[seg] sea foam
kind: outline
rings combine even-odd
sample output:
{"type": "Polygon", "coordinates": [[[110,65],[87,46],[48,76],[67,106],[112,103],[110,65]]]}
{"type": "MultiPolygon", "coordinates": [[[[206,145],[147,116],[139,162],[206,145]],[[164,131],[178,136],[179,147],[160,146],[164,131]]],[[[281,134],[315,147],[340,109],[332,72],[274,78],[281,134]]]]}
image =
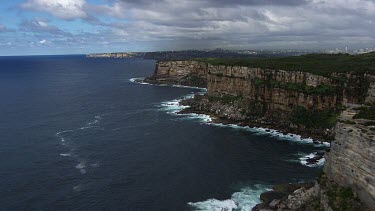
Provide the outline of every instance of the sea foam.
{"type": "Polygon", "coordinates": [[[144,82],[144,79],[146,78],[130,78],[129,81],[135,83],[141,84],[144,85],[161,86],[176,87],[181,88],[196,89],[204,91],[207,91],[207,89],[205,88],[190,86],[181,85],[165,84],[155,84],[144,82]]]}
{"type": "Polygon", "coordinates": [[[310,164],[308,163],[307,160],[308,159],[314,158],[316,156],[317,152],[312,152],[314,153],[311,153],[307,155],[305,155],[299,158],[301,164],[305,166],[312,167],[320,167],[324,165],[325,159],[324,157],[323,157],[316,162],[318,163],[310,164]]]}
{"type": "MultiPolygon", "coordinates": [[[[69,148],[70,152],[74,152],[73,154],[69,153],[60,153],[60,156],[67,157],[71,157],[77,161],[80,162],[74,167],[79,170],[81,174],[85,174],[87,165],[86,164],[87,162],[81,159],[81,156],[77,153],[76,152],[74,145],[74,144],[69,143],[73,140],[70,140],[69,135],[69,134],[73,134],[81,130],[96,129],[100,128],[99,124],[102,118],[102,115],[95,115],[94,118],[83,126],[79,127],[79,128],[61,131],[56,133],[56,136],[60,138],[61,142],[61,146],[62,145],[68,148],[69,148]],[[67,143],[66,141],[66,136],[68,141],[67,143]]],[[[96,164],[91,164],[90,167],[98,167],[98,165],[96,164]]]]}
{"type": "Polygon", "coordinates": [[[266,191],[271,190],[266,185],[256,185],[243,188],[238,192],[233,193],[230,199],[223,200],[213,199],[209,199],[204,201],[198,202],[189,202],[188,204],[195,210],[199,210],[229,211],[236,210],[247,211],[251,211],[253,207],[254,207],[261,202],[260,198],[260,194],[266,191]]]}

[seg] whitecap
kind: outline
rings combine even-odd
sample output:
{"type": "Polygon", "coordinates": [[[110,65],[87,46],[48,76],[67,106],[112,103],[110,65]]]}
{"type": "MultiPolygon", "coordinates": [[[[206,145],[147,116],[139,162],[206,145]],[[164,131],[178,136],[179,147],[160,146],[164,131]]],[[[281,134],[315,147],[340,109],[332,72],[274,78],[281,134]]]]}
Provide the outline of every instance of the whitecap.
{"type": "Polygon", "coordinates": [[[70,157],[72,155],[69,153],[61,153],[60,156],[66,157],[70,157]]]}
{"type": "Polygon", "coordinates": [[[323,157],[316,162],[317,163],[312,164],[308,163],[307,160],[308,159],[314,158],[316,156],[317,152],[314,152],[303,156],[299,158],[301,164],[308,167],[319,167],[323,166],[325,162],[325,158],[323,157]]]}
{"type": "Polygon", "coordinates": [[[207,89],[206,88],[190,86],[181,85],[165,84],[155,84],[144,82],[144,79],[146,78],[130,78],[129,81],[133,83],[136,83],[144,85],[161,86],[166,86],[173,87],[182,88],[197,89],[203,91],[207,91],[207,89]]]}
{"type": "Polygon", "coordinates": [[[96,128],[98,126],[83,126],[85,127],[80,127],[79,130],[84,130],[92,128],[96,128]]]}
{"type": "Polygon", "coordinates": [[[65,130],[63,131],[57,132],[56,135],[58,136],[65,133],[75,131],[73,130],[65,130]]]}
{"type": "Polygon", "coordinates": [[[187,114],[181,114],[187,116],[184,118],[189,119],[195,119],[199,120],[204,123],[211,123],[213,119],[212,118],[210,115],[202,114],[191,113],[187,114]]]}
{"type": "Polygon", "coordinates": [[[73,187],[74,192],[75,191],[81,191],[82,189],[82,185],[80,184],[73,187]]]}
{"type": "Polygon", "coordinates": [[[99,164],[97,163],[92,163],[94,164],[90,164],[90,167],[97,168],[95,167],[99,167],[99,164]]]}
{"type": "Polygon", "coordinates": [[[85,174],[86,172],[86,168],[85,170],[86,166],[86,165],[84,161],[81,161],[80,163],[76,165],[76,168],[80,170],[79,171],[82,173],[80,174],[85,174]]]}
{"type": "Polygon", "coordinates": [[[231,124],[213,123],[208,122],[208,124],[215,126],[222,127],[226,127],[248,131],[258,135],[266,135],[274,137],[279,139],[280,140],[285,140],[292,141],[298,143],[308,144],[312,144],[317,147],[322,147],[331,145],[327,142],[325,142],[318,144],[316,144],[312,138],[302,138],[302,136],[295,134],[290,133],[284,134],[278,131],[278,130],[259,127],[240,126],[235,124],[231,124]]]}
{"type": "Polygon", "coordinates": [[[181,105],[181,101],[185,99],[190,99],[194,97],[194,93],[190,93],[190,94],[184,96],[180,98],[174,100],[162,102],[160,105],[161,109],[159,110],[167,111],[167,113],[172,114],[177,114],[184,109],[189,108],[189,106],[181,105]]]}
{"type": "Polygon", "coordinates": [[[228,211],[233,210],[238,208],[236,204],[233,200],[230,199],[226,200],[208,199],[208,200],[200,202],[194,202],[196,203],[189,202],[188,204],[194,208],[198,210],[217,211],[228,211]]]}
{"type": "Polygon", "coordinates": [[[213,210],[218,211],[230,211],[234,210],[249,211],[258,204],[261,203],[260,194],[266,191],[271,190],[266,186],[260,184],[249,187],[242,188],[239,192],[233,193],[230,199],[222,200],[214,199],[210,199],[200,202],[189,202],[188,204],[195,210],[204,210],[209,211],[213,210]]]}

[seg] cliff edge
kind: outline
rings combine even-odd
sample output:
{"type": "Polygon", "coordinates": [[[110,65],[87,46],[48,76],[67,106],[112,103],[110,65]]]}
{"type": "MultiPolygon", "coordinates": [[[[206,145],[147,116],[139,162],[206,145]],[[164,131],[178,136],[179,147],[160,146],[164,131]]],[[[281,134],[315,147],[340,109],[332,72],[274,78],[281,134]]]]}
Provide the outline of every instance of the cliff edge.
{"type": "Polygon", "coordinates": [[[145,82],[160,84],[175,84],[207,88],[207,93],[182,102],[190,107],[183,112],[207,113],[211,115],[218,121],[243,125],[272,128],[287,133],[294,133],[320,140],[331,141],[331,149],[325,154],[326,162],[324,168],[324,172],[313,187],[304,187],[295,188],[287,193],[279,194],[282,198],[272,200],[254,209],[283,210],[372,210],[375,205],[375,110],[374,106],[375,98],[375,76],[368,71],[346,72],[332,72],[328,74],[316,74],[309,72],[246,66],[239,66],[215,65],[202,61],[165,61],[157,63],[153,77],[145,78],[145,82]]]}

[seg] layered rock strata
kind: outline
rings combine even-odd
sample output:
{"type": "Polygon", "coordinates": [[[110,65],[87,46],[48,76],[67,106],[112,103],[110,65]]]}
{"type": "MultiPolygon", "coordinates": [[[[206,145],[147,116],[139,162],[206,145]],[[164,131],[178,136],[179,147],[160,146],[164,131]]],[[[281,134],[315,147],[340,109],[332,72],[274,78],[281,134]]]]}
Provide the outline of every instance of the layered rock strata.
{"type": "Polygon", "coordinates": [[[329,77],[311,74],[307,72],[276,70],[235,66],[214,66],[200,61],[164,61],[157,63],[153,76],[145,79],[146,82],[155,83],[174,84],[203,87],[207,87],[207,94],[197,100],[187,102],[195,112],[208,112],[214,114],[223,121],[240,122],[245,125],[271,127],[286,132],[291,132],[320,139],[329,139],[332,134],[330,129],[334,126],[334,120],[342,103],[353,103],[364,102],[369,85],[370,75],[333,75],[329,77]],[[304,121],[308,119],[313,121],[304,121]]]}
{"type": "Polygon", "coordinates": [[[362,119],[353,119],[353,117],[358,111],[356,105],[348,105],[348,108],[340,116],[335,128],[335,140],[331,144],[331,148],[330,152],[326,153],[326,160],[324,168],[324,171],[328,178],[345,187],[350,187],[358,196],[361,200],[371,207],[375,207],[375,122],[370,120],[362,119]]]}

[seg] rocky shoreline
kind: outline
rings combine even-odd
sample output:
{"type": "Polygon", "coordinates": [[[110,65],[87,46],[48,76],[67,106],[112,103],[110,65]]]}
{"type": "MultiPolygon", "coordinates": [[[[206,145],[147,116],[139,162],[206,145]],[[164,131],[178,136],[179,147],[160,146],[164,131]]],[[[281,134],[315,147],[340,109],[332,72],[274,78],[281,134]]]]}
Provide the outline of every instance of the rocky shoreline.
{"type": "Polygon", "coordinates": [[[244,127],[255,127],[270,128],[265,130],[268,132],[272,130],[276,130],[284,134],[290,134],[291,137],[293,134],[297,134],[304,138],[312,139],[314,144],[322,144],[327,145],[328,142],[325,141],[330,134],[327,130],[327,135],[324,140],[321,135],[307,131],[291,130],[290,126],[286,126],[278,122],[262,121],[252,121],[240,114],[240,109],[235,104],[223,105],[219,103],[215,105],[209,101],[206,95],[199,95],[199,94],[189,99],[185,99],[180,102],[182,106],[189,106],[179,113],[191,113],[211,115],[214,123],[229,124],[233,124],[244,127]],[[220,107],[222,108],[212,108],[213,106],[220,107]],[[225,112],[222,111],[225,110],[225,112]]]}
{"type": "Polygon", "coordinates": [[[273,128],[267,129],[271,133],[277,131],[288,135],[299,134],[303,137],[310,137],[313,144],[322,144],[322,141],[329,141],[332,148],[323,152],[316,152],[304,157],[303,162],[311,166],[317,165],[321,160],[326,159],[324,171],[314,184],[291,184],[275,186],[272,191],[261,195],[262,202],[252,210],[323,210],[327,211],[338,210],[374,210],[375,202],[375,194],[374,155],[375,121],[361,119],[357,120],[353,117],[361,110],[355,109],[368,105],[375,105],[375,76],[366,73],[362,75],[348,74],[333,74],[329,76],[315,75],[307,72],[276,70],[237,66],[211,65],[207,63],[196,61],[165,61],[157,62],[154,74],[143,81],[147,83],[190,86],[207,88],[207,93],[203,95],[196,95],[192,98],[181,100],[180,104],[187,107],[179,113],[184,114],[192,113],[209,115],[214,123],[232,125],[253,128],[273,128]],[[352,110],[351,105],[357,105],[352,110]]]}

